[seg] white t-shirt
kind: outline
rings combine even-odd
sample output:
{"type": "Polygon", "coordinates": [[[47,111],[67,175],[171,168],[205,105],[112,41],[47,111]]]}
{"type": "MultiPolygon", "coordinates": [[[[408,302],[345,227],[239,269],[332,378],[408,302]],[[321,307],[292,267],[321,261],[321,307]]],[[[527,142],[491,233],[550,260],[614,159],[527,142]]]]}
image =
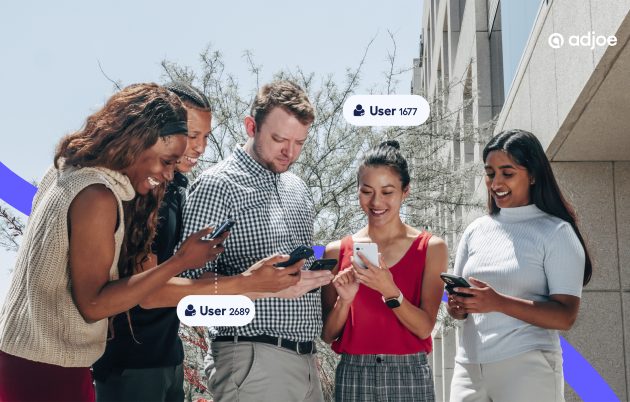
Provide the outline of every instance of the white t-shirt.
{"type": "MultiPolygon", "coordinates": [[[[534,204],[515,208],[503,208],[497,215],[486,215],[475,220],[465,231],[459,244],[453,272],[466,278],[473,277],[487,283],[500,293],[532,301],[549,301],[549,295],[558,294],[581,296],[585,259],[584,250],[569,222],[541,211],[534,204]]],[[[538,327],[499,312],[470,314],[459,331],[459,338],[456,361],[462,363],[487,363],[503,360],[531,350],[560,350],[558,331],[538,327]]]]}

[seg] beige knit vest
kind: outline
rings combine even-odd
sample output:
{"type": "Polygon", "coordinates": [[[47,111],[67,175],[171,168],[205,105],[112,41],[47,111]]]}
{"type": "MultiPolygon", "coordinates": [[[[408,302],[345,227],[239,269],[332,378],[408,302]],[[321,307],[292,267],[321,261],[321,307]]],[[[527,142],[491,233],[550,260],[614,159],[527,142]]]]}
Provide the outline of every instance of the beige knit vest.
{"type": "Polygon", "coordinates": [[[68,256],[69,248],[67,217],[69,206],[78,193],[88,186],[94,184],[102,184],[108,187],[117,198],[119,213],[119,224],[115,234],[115,256],[110,271],[110,278],[117,279],[117,263],[124,234],[124,219],[121,201],[131,200],[136,195],[129,179],[123,174],[104,168],[57,168],[51,167],[41,181],[33,202],[33,207],[18,254],[11,285],[0,315],[0,351],[27,359],[67,367],[90,367],[104,352],[107,334],[107,318],[90,324],[82,318],[72,298],[68,256]]]}

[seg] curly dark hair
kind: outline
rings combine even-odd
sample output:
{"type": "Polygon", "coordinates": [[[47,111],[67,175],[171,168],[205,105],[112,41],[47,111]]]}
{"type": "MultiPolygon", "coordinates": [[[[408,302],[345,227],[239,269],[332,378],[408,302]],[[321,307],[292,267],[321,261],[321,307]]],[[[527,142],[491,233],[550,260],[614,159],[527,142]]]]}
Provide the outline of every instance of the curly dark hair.
{"type": "MultiPolygon", "coordinates": [[[[160,137],[160,131],[166,124],[186,121],[186,111],[178,96],[166,89],[153,83],[130,85],[112,96],[101,109],[87,118],[85,125],[81,130],[66,136],[59,142],[54,159],[55,166],[59,169],[61,157],[66,165],[85,167],[104,167],[116,171],[121,171],[131,165],[138,154],[154,145],[160,137]]],[[[158,209],[165,191],[165,183],[145,195],[136,195],[133,200],[123,203],[124,213],[125,235],[118,264],[120,278],[132,275],[137,264],[146,260],[151,250],[150,246],[156,231],[158,209]]]]}

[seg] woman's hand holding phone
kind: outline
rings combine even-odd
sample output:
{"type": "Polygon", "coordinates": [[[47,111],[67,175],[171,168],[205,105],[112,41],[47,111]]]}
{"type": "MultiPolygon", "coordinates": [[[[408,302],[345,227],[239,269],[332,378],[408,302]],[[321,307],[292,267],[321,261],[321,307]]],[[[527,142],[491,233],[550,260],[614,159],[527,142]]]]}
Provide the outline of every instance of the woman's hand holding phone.
{"type": "Polygon", "coordinates": [[[469,280],[471,285],[475,286],[474,288],[458,287],[452,289],[457,293],[453,295],[453,300],[463,307],[466,313],[485,313],[501,311],[501,307],[504,302],[504,296],[496,291],[487,283],[471,277],[469,280]],[[457,295],[458,293],[462,295],[457,295]]]}
{"type": "Polygon", "coordinates": [[[361,252],[357,252],[357,256],[353,256],[351,259],[353,266],[353,270],[356,277],[360,283],[380,293],[383,297],[388,298],[397,297],[400,295],[400,291],[394,282],[393,277],[383,259],[381,254],[378,254],[379,266],[372,264],[361,252]],[[357,258],[361,259],[363,263],[367,268],[363,268],[357,263],[357,258]]]}
{"type": "Polygon", "coordinates": [[[232,227],[233,227],[235,223],[236,222],[230,219],[228,219],[225,221],[214,230],[210,236],[210,240],[215,239],[222,235],[226,232],[229,232],[232,227]]]}
{"type": "Polygon", "coordinates": [[[368,266],[362,261],[366,259],[374,265],[379,265],[379,256],[378,247],[376,243],[366,242],[357,242],[353,244],[353,255],[356,256],[360,253],[364,257],[361,259],[357,258],[356,263],[361,267],[365,269],[368,266]]]}
{"type": "Polygon", "coordinates": [[[461,303],[455,300],[455,294],[449,293],[447,301],[447,309],[449,313],[453,318],[461,320],[467,318],[468,314],[465,309],[465,306],[461,303]]]}
{"type": "Polygon", "coordinates": [[[469,288],[471,285],[466,280],[466,279],[460,276],[448,273],[441,273],[440,277],[446,285],[445,289],[448,293],[447,308],[448,311],[451,316],[456,319],[463,319],[467,318],[468,314],[465,309],[464,305],[456,300],[456,296],[467,297],[471,297],[462,293],[455,292],[461,287],[469,288]]]}
{"type": "Polygon", "coordinates": [[[225,250],[222,244],[229,235],[227,232],[211,240],[204,240],[203,238],[212,233],[213,227],[207,227],[192,234],[187,238],[176,252],[172,258],[175,258],[181,266],[180,273],[186,270],[203,267],[207,262],[216,260],[220,254],[225,250]]]}

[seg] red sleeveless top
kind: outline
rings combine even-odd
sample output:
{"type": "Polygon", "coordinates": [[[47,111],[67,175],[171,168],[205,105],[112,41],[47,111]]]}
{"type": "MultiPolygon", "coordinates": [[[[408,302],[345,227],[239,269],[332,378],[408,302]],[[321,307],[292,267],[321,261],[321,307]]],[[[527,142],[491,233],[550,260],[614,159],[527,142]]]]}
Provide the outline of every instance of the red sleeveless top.
{"type": "MultiPolygon", "coordinates": [[[[340,338],[333,342],[332,348],[336,353],[357,354],[412,354],[420,352],[430,353],[432,349],[432,338],[420,339],[406,328],[398,319],[392,310],[382,301],[381,294],[361,284],[350,308],[349,314],[340,338]]],[[[394,281],[406,300],[416,306],[420,306],[423,277],[427,247],[431,234],[423,231],[415,240],[399,262],[390,268],[394,281]]],[[[350,258],[353,253],[353,241],[351,236],[346,236],[341,242],[339,258],[341,270],[351,268],[350,258]]]]}

